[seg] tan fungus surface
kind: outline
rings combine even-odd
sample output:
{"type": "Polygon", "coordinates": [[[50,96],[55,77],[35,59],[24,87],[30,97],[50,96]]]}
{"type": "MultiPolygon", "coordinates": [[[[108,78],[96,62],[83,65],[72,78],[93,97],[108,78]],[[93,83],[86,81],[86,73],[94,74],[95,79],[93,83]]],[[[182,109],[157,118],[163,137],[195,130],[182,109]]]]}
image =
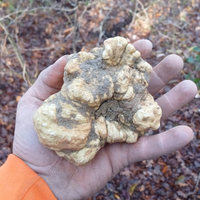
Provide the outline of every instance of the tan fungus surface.
{"type": "Polygon", "coordinates": [[[136,142],[139,136],[143,135],[146,130],[151,129],[158,129],[160,125],[160,119],[162,114],[161,109],[148,92],[147,88],[151,73],[152,67],[140,57],[140,52],[136,51],[133,45],[129,43],[124,37],[116,37],[105,40],[103,47],[95,48],[90,52],[80,52],[69,56],[65,67],[64,78],[64,84],[59,92],[49,97],[36,112],[34,116],[34,123],[40,142],[45,146],[55,151],[58,155],[67,159],[71,162],[78,166],[83,165],[90,161],[106,143],[124,142],[131,143],[136,142]]]}

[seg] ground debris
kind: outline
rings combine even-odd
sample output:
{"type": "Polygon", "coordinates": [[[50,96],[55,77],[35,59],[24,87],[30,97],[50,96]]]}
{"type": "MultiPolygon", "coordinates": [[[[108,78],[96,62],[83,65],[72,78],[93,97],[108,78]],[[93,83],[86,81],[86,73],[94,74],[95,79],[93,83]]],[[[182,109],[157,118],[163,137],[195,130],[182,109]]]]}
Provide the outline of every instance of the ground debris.
{"type": "MultiPolygon", "coordinates": [[[[144,0],[138,1],[119,0],[103,1],[86,1],[92,4],[85,3],[85,1],[79,1],[78,18],[78,22],[74,16],[75,12],[74,6],[63,0],[57,2],[50,10],[46,1],[15,1],[18,6],[12,5],[14,1],[0,2],[0,16],[3,20],[17,45],[25,61],[33,82],[43,69],[52,64],[58,58],[65,54],[69,54],[83,50],[88,50],[100,44],[109,37],[122,36],[133,42],[142,38],[150,39],[154,44],[152,55],[147,60],[153,67],[168,54],[175,53],[181,56],[185,62],[185,66],[181,74],[160,91],[156,98],[168,91],[179,82],[187,78],[194,80],[199,77],[199,73],[196,69],[195,63],[192,64],[187,62],[188,57],[196,58],[197,54],[189,49],[200,44],[200,34],[199,21],[200,17],[199,8],[199,1],[148,1],[144,0]],[[72,11],[63,11],[63,7],[72,11]],[[24,12],[15,9],[24,9],[24,12]],[[134,2],[139,2],[137,6],[134,2]],[[11,12],[16,14],[9,15],[11,12]]],[[[179,110],[167,120],[162,123],[162,127],[151,135],[160,132],[178,125],[188,125],[194,130],[194,140],[184,148],[177,152],[154,160],[144,161],[133,164],[127,167],[123,170],[100,191],[88,200],[101,200],[120,199],[124,200],[135,199],[156,199],[160,200],[165,199],[200,199],[200,185],[197,184],[200,168],[200,102],[197,94],[197,98],[179,110]]],[[[1,101],[0,106],[0,166],[4,163],[7,157],[12,151],[12,143],[14,135],[16,107],[20,98],[27,89],[22,77],[22,71],[19,63],[11,45],[8,41],[6,35],[0,26],[0,97],[1,101]]]]}

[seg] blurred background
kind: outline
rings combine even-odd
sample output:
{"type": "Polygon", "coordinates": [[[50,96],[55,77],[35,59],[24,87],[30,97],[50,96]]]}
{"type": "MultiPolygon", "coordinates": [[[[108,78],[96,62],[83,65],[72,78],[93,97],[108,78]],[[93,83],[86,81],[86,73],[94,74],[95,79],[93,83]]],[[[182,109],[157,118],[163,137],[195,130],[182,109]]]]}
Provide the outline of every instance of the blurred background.
{"type": "Polygon", "coordinates": [[[167,120],[163,122],[159,130],[155,132],[150,131],[149,134],[155,134],[178,125],[188,125],[194,130],[194,140],[183,149],[167,156],[163,156],[155,160],[144,161],[130,165],[125,168],[97,194],[87,200],[120,199],[124,200],[135,199],[154,199],[158,200],[163,199],[175,200],[190,199],[200,199],[200,187],[199,183],[200,173],[200,0],[154,0],[150,1],[144,0],[74,0],[59,0],[55,1],[47,0],[0,0],[0,166],[4,163],[7,157],[12,151],[12,146],[15,124],[15,118],[17,103],[25,92],[34,82],[41,71],[56,61],[62,55],[75,53],[84,50],[90,51],[94,46],[100,46],[105,39],[116,36],[122,36],[126,38],[132,43],[140,39],[149,39],[153,44],[153,52],[147,60],[153,67],[166,56],[173,53],[178,54],[184,61],[184,68],[179,75],[172,80],[158,93],[157,97],[168,91],[182,80],[188,79],[194,81],[198,88],[198,93],[193,101],[183,107],[167,120]]]}

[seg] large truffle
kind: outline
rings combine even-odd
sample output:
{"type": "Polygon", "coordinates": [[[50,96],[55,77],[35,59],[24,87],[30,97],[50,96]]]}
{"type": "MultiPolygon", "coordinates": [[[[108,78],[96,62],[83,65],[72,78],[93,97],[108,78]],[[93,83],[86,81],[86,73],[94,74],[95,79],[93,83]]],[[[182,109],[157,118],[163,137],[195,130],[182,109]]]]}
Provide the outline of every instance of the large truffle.
{"type": "Polygon", "coordinates": [[[146,130],[151,129],[158,129],[160,125],[161,109],[148,92],[147,88],[152,68],[149,64],[142,59],[139,52],[123,37],[116,37],[104,40],[104,47],[95,48],[90,52],[80,52],[69,56],[64,70],[64,83],[60,91],[46,99],[34,115],[34,123],[40,142],[48,148],[53,150],[60,156],[65,158],[79,166],[88,163],[106,143],[124,142],[131,143],[136,142],[139,136],[143,135],[146,130]]]}

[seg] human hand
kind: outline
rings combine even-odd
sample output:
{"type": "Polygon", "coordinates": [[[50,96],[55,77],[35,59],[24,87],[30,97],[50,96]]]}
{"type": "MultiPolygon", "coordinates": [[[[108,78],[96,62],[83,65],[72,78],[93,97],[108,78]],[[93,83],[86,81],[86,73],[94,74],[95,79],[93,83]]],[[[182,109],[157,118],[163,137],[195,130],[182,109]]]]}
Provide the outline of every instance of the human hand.
{"type": "MultiPolygon", "coordinates": [[[[62,85],[64,67],[68,56],[64,56],[55,63],[42,72],[34,84],[24,95],[19,102],[17,112],[15,134],[13,146],[13,153],[20,158],[45,180],[58,200],[75,199],[84,199],[89,197],[97,192],[125,166],[131,163],[137,162],[142,160],[155,158],[164,154],[168,154],[177,150],[183,147],[193,139],[193,131],[187,126],[178,126],[157,135],[140,137],[137,143],[133,144],[121,143],[110,144],[106,145],[101,149],[93,160],[84,166],[77,167],[66,160],[57,156],[55,152],[44,147],[39,141],[33,125],[33,117],[34,113],[42,103],[46,99],[51,95],[59,91],[62,85]]],[[[175,111],[188,102],[193,99],[196,93],[196,87],[194,83],[190,81],[183,81],[176,86],[157,100],[163,111],[162,120],[166,119],[175,111]]],[[[173,55],[168,56],[153,69],[150,83],[148,88],[150,93],[154,95],[170,80],[180,72],[183,66],[183,61],[179,56],[173,55]]],[[[148,40],[141,40],[134,43],[135,48],[140,51],[144,59],[151,53],[152,45],[148,40]]]]}

